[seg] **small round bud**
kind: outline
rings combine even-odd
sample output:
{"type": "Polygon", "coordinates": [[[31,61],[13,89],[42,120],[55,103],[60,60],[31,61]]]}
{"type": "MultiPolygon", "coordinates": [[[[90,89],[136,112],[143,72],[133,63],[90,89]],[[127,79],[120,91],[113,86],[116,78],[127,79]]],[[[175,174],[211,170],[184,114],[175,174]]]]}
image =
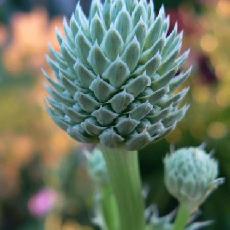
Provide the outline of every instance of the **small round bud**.
{"type": "Polygon", "coordinates": [[[189,147],[191,148],[183,148],[176,151],[167,156],[164,161],[165,171],[165,183],[168,190],[179,202],[189,207],[189,209],[194,210],[198,208],[205,200],[211,192],[215,190],[219,185],[223,183],[223,179],[217,179],[218,171],[218,165],[217,161],[212,158],[211,155],[206,153],[203,149],[199,148],[189,147]]]}

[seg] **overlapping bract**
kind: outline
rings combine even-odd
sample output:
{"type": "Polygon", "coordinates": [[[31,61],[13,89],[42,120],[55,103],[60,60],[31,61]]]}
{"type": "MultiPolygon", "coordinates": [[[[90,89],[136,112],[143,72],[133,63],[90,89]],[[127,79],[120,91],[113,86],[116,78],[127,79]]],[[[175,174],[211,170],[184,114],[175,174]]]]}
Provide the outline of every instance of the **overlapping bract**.
{"type": "Polygon", "coordinates": [[[217,187],[224,182],[223,178],[217,179],[218,173],[218,164],[211,156],[211,155],[206,153],[203,149],[190,147],[191,148],[183,148],[176,151],[167,156],[164,161],[165,169],[165,183],[168,191],[184,205],[188,206],[192,211],[196,210],[217,187]]]}
{"type": "Polygon", "coordinates": [[[49,113],[55,122],[71,136],[80,142],[99,143],[109,147],[120,147],[130,150],[137,150],[151,142],[162,137],[175,128],[176,124],[183,118],[189,106],[179,108],[179,104],[188,92],[187,88],[175,94],[175,89],[187,79],[191,70],[181,72],[181,68],[188,56],[188,51],[179,56],[183,34],[179,33],[176,25],[172,32],[168,33],[169,25],[169,19],[165,14],[163,6],[157,15],[155,15],[152,0],[148,4],[146,0],[105,0],[104,5],[98,0],[93,0],[88,19],[84,14],[79,3],[68,24],[64,19],[65,37],[57,31],[57,38],[61,48],[60,53],[50,47],[52,57],[47,57],[48,63],[56,74],[56,82],[44,72],[51,85],[48,90],[50,96],[48,100],[49,108],[49,113]]]}

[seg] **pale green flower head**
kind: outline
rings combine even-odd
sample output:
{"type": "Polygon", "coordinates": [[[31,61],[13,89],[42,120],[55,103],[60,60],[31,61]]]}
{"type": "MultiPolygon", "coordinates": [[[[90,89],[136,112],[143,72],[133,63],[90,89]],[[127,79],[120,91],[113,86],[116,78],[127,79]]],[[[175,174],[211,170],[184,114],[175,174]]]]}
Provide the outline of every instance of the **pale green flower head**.
{"type": "Polygon", "coordinates": [[[197,209],[206,199],[219,185],[223,183],[223,178],[217,178],[218,174],[218,165],[217,161],[212,158],[210,154],[208,154],[201,148],[195,148],[191,147],[189,148],[183,148],[175,151],[167,156],[164,161],[165,173],[165,183],[168,190],[181,204],[187,205],[189,209],[193,211],[197,209]]]}
{"type": "Polygon", "coordinates": [[[50,47],[51,56],[47,56],[47,60],[55,74],[57,80],[53,80],[45,71],[44,73],[50,84],[48,91],[50,96],[48,100],[49,114],[57,124],[76,140],[88,143],[100,143],[111,148],[124,148],[128,150],[137,150],[154,141],[164,136],[176,127],[177,123],[183,118],[188,108],[187,104],[181,108],[180,104],[188,91],[188,88],[174,92],[189,76],[191,69],[183,71],[182,67],[188,56],[189,52],[180,53],[182,42],[183,34],[178,32],[177,24],[169,34],[169,19],[166,15],[163,7],[155,14],[153,2],[148,3],[144,0],[107,0],[103,3],[99,0],[93,0],[88,19],[84,14],[79,3],[70,20],[64,20],[65,36],[57,30],[57,38],[61,48],[60,53],[50,47]]]}

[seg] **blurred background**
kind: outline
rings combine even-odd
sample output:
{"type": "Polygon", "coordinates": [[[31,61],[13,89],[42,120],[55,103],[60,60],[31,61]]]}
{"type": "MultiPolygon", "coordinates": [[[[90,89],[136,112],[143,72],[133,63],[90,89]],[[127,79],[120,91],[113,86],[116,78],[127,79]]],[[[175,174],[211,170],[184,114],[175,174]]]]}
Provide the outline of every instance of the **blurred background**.
{"type": "MultiPolygon", "coordinates": [[[[82,146],[72,140],[52,122],[45,111],[45,99],[44,80],[39,69],[46,66],[44,55],[47,51],[48,42],[52,42],[58,49],[55,37],[55,27],[62,28],[62,21],[63,15],[69,17],[75,6],[77,0],[0,0],[0,230],[64,230],[97,229],[92,224],[93,197],[94,185],[87,174],[85,157],[81,153],[82,146]]],[[[145,186],[150,187],[147,204],[155,203],[159,205],[160,213],[164,215],[176,207],[176,201],[171,198],[165,189],[163,182],[162,158],[169,150],[170,143],[177,147],[199,145],[203,142],[207,143],[207,150],[215,150],[215,157],[219,159],[221,175],[227,178],[226,184],[216,191],[202,207],[201,219],[210,220],[215,220],[214,224],[206,229],[230,230],[230,76],[230,0],[155,0],[157,9],[163,3],[171,17],[172,26],[177,20],[180,29],[185,31],[184,49],[191,47],[190,63],[194,66],[193,75],[188,83],[191,87],[190,95],[186,99],[192,106],[187,116],[175,131],[165,139],[142,150],[140,156],[141,170],[145,186]]],[[[83,0],[82,4],[87,15],[90,0],[83,0]]]]}

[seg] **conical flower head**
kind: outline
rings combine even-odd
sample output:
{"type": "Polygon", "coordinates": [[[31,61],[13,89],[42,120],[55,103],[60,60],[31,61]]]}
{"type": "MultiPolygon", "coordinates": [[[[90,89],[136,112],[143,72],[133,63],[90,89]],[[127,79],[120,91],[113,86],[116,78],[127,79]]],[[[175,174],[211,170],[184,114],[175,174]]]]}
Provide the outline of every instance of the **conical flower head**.
{"type": "Polygon", "coordinates": [[[201,148],[195,148],[191,147],[189,148],[183,148],[176,151],[167,156],[164,161],[165,171],[165,183],[167,188],[169,192],[183,204],[186,205],[193,211],[199,207],[203,203],[210,193],[214,191],[224,180],[221,178],[217,179],[218,171],[218,165],[216,161],[208,154],[201,148]]]}
{"type": "Polygon", "coordinates": [[[145,0],[106,0],[103,4],[98,0],[93,0],[88,19],[84,14],[79,3],[69,22],[64,20],[65,37],[57,31],[57,38],[61,48],[60,52],[55,51],[51,46],[50,50],[52,55],[46,59],[56,75],[55,81],[44,72],[51,85],[48,90],[50,96],[48,100],[49,106],[49,112],[54,121],[71,136],[80,142],[101,143],[108,147],[120,147],[130,150],[137,150],[149,143],[164,136],[175,127],[178,122],[183,118],[189,106],[179,108],[179,104],[187,93],[188,89],[175,93],[175,89],[185,81],[190,73],[190,69],[183,72],[181,68],[188,56],[188,51],[180,55],[182,39],[182,33],[178,33],[176,24],[172,32],[168,33],[169,25],[169,19],[165,14],[163,6],[157,15],[155,15],[153,3],[145,0]]]}

